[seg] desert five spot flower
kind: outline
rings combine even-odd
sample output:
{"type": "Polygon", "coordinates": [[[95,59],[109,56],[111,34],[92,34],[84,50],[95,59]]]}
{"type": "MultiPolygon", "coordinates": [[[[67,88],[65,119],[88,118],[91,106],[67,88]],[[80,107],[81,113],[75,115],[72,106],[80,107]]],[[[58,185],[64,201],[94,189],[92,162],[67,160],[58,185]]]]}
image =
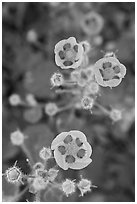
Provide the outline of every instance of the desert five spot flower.
{"type": "Polygon", "coordinates": [[[56,64],[62,68],[63,69],[73,68],[73,69],[77,68],[81,65],[83,58],[83,52],[84,54],[83,46],[81,44],[77,43],[75,38],[73,37],[67,38],[69,39],[59,41],[55,46],[54,53],[55,51],[55,60],[56,64]]]}
{"type": "Polygon", "coordinates": [[[69,132],[63,132],[58,135],[57,136],[53,141],[51,145],[51,149],[54,150],[54,157],[56,161],[56,162],[62,169],[67,170],[68,168],[75,169],[82,169],[89,165],[92,161],[92,160],[90,157],[92,153],[92,149],[90,145],[87,141],[85,134],[80,131],[74,130],[73,130],[69,132]]]}
{"type": "Polygon", "coordinates": [[[94,66],[94,70],[95,78],[98,84],[104,87],[115,87],[119,85],[124,77],[126,73],[126,67],[122,64],[119,61],[116,57],[104,57],[97,61],[94,66]]]}

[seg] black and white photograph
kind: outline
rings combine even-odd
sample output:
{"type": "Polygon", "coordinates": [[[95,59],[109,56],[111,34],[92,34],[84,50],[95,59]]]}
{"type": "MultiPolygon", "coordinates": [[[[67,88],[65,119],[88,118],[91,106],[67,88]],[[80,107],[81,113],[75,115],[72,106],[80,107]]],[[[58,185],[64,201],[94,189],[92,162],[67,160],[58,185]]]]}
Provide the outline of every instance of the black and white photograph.
{"type": "Polygon", "coordinates": [[[2,202],[135,202],[135,2],[96,2],[92,1],[84,2],[52,2],[10,2],[2,1],[2,8],[2,191],[2,202]]]}

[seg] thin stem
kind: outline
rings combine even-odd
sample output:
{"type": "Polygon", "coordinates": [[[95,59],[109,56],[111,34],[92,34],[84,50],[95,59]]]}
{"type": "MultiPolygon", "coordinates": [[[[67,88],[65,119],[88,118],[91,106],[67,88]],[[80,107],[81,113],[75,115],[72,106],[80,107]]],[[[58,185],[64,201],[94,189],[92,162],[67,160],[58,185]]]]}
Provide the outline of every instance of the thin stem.
{"type": "Polygon", "coordinates": [[[101,111],[107,115],[111,114],[110,113],[107,109],[98,103],[96,102],[95,104],[101,111]]]}

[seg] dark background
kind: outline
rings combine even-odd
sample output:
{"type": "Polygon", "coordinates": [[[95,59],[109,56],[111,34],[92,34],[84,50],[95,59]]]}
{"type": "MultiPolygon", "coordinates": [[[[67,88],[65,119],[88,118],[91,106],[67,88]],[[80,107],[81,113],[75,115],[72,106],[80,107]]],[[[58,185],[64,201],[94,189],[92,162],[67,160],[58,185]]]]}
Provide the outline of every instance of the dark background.
{"type": "MultiPolygon", "coordinates": [[[[93,148],[92,163],[86,169],[79,171],[69,170],[66,172],[61,170],[61,178],[79,179],[81,174],[86,178],[91,179],[94,185],[99,187],[83,197],[79,197],[79,191],[67,198],[64,196],[62,201],[93,202],[103,202],[107,201],[114,202],[134,202],[135,186],[135,169],[134,165],[135,161],[135,153],[134,116],[134,74],[135,70],[134,63],[134,16],[135,4],[127,2],[119,3],[61,3],[18,3],[12,2],[10,3],[3,3],[3,9],[2,14],[3,22],[2,26],[3,40],[2,46],[3,52],[3,112],[3,171],[14,164],[16,160],[24,173],[30,173],[30,169],[25,160],[26,158],[21,148],[12,146],[10,142],[10,133],[18,127],[30,138],[26,140],[26,145],[28,146],[31,153],[36,161],[38,160],[38,152],[41,147],[50,145],[54,137],[60,132],[75,129],[83,131],[87,136],[89,141],[93,148]],[[103,56],[102,51],[111,50],[115,51],[118,50],[116,54],[121,63],[125,65],[127,69],[127,73],[121,84],[117,87],[112,89],[106,88],[102,88],[101,92],[100,103],[107,107],[119,107],[125,112],[122,120],[114,124],[110,119],[98,111],[91,116],[87,111],[67,111],[57,115],[52,122],[42,109],[38,117],[37,111],[27,116],[26,112],[30,109],[26,107],[14,107],[10,105],[8,99],[11,94],[16,93],[20,95],[23,100],[27,93],[33,93],[39,103],[45,103],[50,101],[59,102],[66,104],[68,100],[66,96],[59,97],[55,95],[54,91],[50,89],[50,76],[59,69],[55,64],[54,59],[54,47],[57,41],[73,36],[79,41],[86,40],[90,42],[93,48],[90,54],[90,63],[94,63],[103,56]],[[91,11],[95,11],[101,15],[104,20],[104,25],[102,31],[96,36],[91,36],[85,33],[84,30],[80,25],[79,19],[91,11]],[[37,43],[30,43],[27,39],[27,35],[30,30],[35,30],[37,34],[37,43]],[[29,80],[30,74],[33,80],[29,80]],[[34,120],[30,120],[33,116],[34,120]]],[[[15,193],[17,188],[3,180],[3,199],[7,199],[15,193]]],[[[51,201],[58,202],[59,197],[58,193],[52,192],[45,201],[51,201]]],[[[27,193],[19,201],[32,200],[34,195],[27,193]]],[[[25,187],[20,187],[20,191],[25,187]]]]}

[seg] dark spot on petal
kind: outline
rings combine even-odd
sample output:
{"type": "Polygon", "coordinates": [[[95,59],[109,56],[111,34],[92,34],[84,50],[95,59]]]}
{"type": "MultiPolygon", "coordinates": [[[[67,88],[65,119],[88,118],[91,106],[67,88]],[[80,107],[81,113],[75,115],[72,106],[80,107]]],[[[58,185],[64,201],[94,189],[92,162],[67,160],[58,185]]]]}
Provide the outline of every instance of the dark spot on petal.
{"type": "Polygon", "coordinates": [[[105,69],[107,68],[111,68],[112,64],[111,62],[107,62],[103,63],[102,67],[105,69]]]}
{"type": "Polygon", "coordinates": [[[78,52],[78,45],[75,45],[73,48],[75,52],[78,52]]]}
{"type": "Polygon", "coordinates": [[[58,146],[58,151],[63,155],[65,155],[66,151],[66,150],[65,146],[61,145],[62,146],[58,146]]]}
{"type": "Polygon", "coordinates": [[[101,69],[99,69],[100,72],[103,78],[104,75],[103,70],[101,69]]]}
{"type": "Polygon", "coordinates": [[[118,66],[114,66],[113,69],[116,74],[118,74],[120,71],[120,67],[118,66]]]}
{"type": "Polygon", "coordinates": [[[71,48],[71,44],[70,43],[66,43],[63,47],[64,50],[66,51],[66,50],[71,48]]]}
{"type": "Polygon", "coordinates": [[[65,55],[63,51],[59,51],[59,53],[58,53],[60,58],[63,59],[65,59],[65,55]]]}
{"type": "Polygon", "coordinates": [[[64,143],[67,144],[72,142],[73,140],[72,136],[71,135],[67,135],[65,139],[64,138],[64,143]]]}
{"type": "Polygon", "coordinates": [[[104,79],[103,77],[103,81],[109,81],[111,79],[105,79],[107,78],[104,79]]]}
{"type": "Polygon", "coordinates": [[[85,155],[86,150],[84,149],[80,149],[77,153],[77,157],[79,158],[83,158],[85,155]]]}
{"type": "Polygon", "coordinates": [[[69,61],[65,61],[63,64],[66,66],[70,66],[74,63],[70,61],[69,61]]]}
{"type": "Polygon", "coordinates": [[[76,138],[75,142],[79,148],[80,147],[84,144],[83,143],[79,138],[76,138]]]}
{"type": "Polygon", "coordinates": [[[66,162],[69,163],[74,163],[75,161],[75,157],[71,155],[67,155],[65,159],[66,162]]]}
{"type": "Polygon", "coordinates": [[[111,79],[120,79],[120,77],[119,76],[115,76],[111,79]]]}

